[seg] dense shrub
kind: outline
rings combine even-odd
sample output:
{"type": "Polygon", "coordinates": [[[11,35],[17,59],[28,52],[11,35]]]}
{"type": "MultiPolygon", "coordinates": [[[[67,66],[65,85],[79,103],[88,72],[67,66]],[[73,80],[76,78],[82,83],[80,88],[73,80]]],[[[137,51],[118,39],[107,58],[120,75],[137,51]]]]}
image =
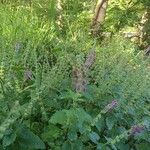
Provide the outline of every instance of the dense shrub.
{"type": "Polygon", "coordinates": [[[58,34],[55,25],[45,22],[43,25],[36,12],[24,7],[18,8],[14,10],[7,7],[0,7],[0,14],[2,17],[0,28],[0,58],[1,62],[0,67],[0,137],[0,149],[17,150],[44,149],[63,150],[90,149],[107,150],[111,149],[126,150],[131,149],[144,150],[148,150],[150,145],[150,109],[149,105],[150,93],[150,83],[149,58],[145,58],[141,52],[137,54],[134,46],[127,40],[117,36],[110,40],[105,41],[100,46],[98,40],[94,40],[83,30],[76,30],[72,32],[66,32],[64,37],[58,34]],[[87,81],[84,93],[75,91],[72,82],[73,75],[72,72],[73,67],[77,68],[82,75],[83,73],[83,66],[87,59],[87,54],[94,50],[95,48],[96,57],[92,63],[92,66],[85,73],[82,79],[87,81]]]}

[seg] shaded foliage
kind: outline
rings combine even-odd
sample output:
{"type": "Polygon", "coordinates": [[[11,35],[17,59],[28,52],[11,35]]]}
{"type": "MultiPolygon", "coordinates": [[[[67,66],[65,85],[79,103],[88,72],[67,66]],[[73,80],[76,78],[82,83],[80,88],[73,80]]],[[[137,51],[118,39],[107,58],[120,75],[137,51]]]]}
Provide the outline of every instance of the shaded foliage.
{"type": "MultiPolygon", "coordinates": [[[[52,0],[42,1],[36,1],[20,1],[6,2],[0,6],[0,14],[1,18],[0,31],[0,111],[0,149],[16,150],[47,149],[61,150],[104,149],[117,149],[126,150],[131,149],[138,150],[142,149],[147,150],[150,145],[150,119],[149,112],[150,86],[149,57],[145,57],[142,52],[137,53],[136,46],[129,40],[115,34],[112,39],[108,38],[104,39],[100,44],[99,38],[90,36],[90,28],[91,20],[90,13],[92,1],[81,1],[65,0],[61,1],[62,10],[58,10],[56,1],[52,0]],[[82,79],[88,81],[84,86],[86,90],[75,90],[73,86],[78,82],[72,83],[73,76],[72,71],[75,65],[82,73],[83,77],[82,79]]],[[[115,33],[127,26],[137,24],[140,14],[134,14],[135,6],[127,7],[126,2],[118,4],[112,1],[113,5],[108,7],[108,13],[104,27],[104,31],[111,31],[115,33]],[[116,17],[116,22],[111,18],[116,17]]],[[[135,2],[138,9],[142,8],[148,1],[135,2]]],[[[80,83],[79,76],[75,79],[80,83]]]]}

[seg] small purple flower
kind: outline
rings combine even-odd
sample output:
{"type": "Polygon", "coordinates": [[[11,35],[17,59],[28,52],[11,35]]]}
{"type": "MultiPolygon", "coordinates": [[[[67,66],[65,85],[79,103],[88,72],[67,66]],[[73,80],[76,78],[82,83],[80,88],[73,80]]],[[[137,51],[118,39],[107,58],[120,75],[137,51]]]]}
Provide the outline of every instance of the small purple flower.
{"type": "Polygon", "coordinates": [[[118,102],[115,100],[112,101],[112,102],[107,105],[104,109],[104,112],[107,112],[113,109],[118,106],[118,102]]]}
{"type": "Polygon", "coordinates": [[[26,70],[24,74],[25,80],[31,80],[32,78],[32,71],[30,70],[26,70]]]}
{"type": "Polygon", "coordinates": [[[136,125],[132,127],[131,130],[131,134],[134,135],[138,133],[141,133],[144,129],[144,127],[142,126],[136,125]]]}

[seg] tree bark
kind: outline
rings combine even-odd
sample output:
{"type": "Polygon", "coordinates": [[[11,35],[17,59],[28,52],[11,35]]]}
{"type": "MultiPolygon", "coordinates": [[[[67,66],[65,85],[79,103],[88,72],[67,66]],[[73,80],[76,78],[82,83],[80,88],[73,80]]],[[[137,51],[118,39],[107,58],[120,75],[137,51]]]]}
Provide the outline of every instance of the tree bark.
{"type": "Polygon", "coordinates": [[[108,5],[108,0],[98,0],[97,5],[96,5],[93,19],[92,24],[92,30],[93,34],[97,34],[97,33],[99,30],[100,25],[104,22],[106,14],[106,10],[108,5]]]}
{"type": "Polygon", "coordinates": [[[145,54],[148,55],[150,55],[150,8],[148,7],[147,7],[145,12],[142,17],[142,18],[138,27],[140,36],[139,45],[140,48],[145,50],[145,54]]]}
{"type": "Polygon", "coordinates": [[[147,9],[143,15],[141,20],[140,23],[139,27],[140,39],[140,46],[144,47],[150,44],[149,39],[150,41],[150,26],[149,28],[150,24],[150,8],[147,8],[147,9]]]}

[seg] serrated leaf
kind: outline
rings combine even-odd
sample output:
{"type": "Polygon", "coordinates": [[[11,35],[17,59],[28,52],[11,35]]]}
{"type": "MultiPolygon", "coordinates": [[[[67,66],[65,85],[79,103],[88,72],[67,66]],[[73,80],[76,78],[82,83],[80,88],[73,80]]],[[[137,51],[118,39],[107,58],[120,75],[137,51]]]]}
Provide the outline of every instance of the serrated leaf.
{"type": "Polygon", "coordinates": [[[36,135],[25,126],[22,126],[19,131],[18,134],[18,136],[20,144],[24,145],[26,148],[31,149],[45,149],[45,145],[43,141],[36,135]]]}
{"type": "Polygon", "coordinates": [[[50,120],[50,122],[54,124],[58,124],[65,125],[67,120],[67,115],[65,111],[66,110],[60,110],[62,111],[58,111],[54,114],[53,115],[50,120]]]}
{"type": "Polygon", "coordinates": [[[91,119],[91,116],[87,113],[81,108],[72,108],[68,110],[63,109],[65,110],[58,111],[54,114],[53,115],[50,120],[50,123],[56,124],[67,125],[74,125],[76,123],[80,123],[81,125],[85,122],[86,123],[90,123],[91,119]]]}
{"type": "Polygon", "coordinates": [[[44,141],[48,141],[52,139],[57,139],[61,134],[61,129],[60,129],[56,126],[52,124],[49,124],[44,131],[43,135],[42,133],[42,139],[43,137],[44,141]]]}
{"type": "Polygon", "coordinates": [[[4,136],[3,141],[3,146],[6,147],[12,144],[12,142],[13,144],[16,138],[16,134],[14,133],[10,133],[12,134],[6,135],[4,136]]]}
{"type": "Polygon", "coordinates": [[[89,134],[89,137],[92,142],[96,144],[97,144],[99,139],[100,139],[99,135],[95,132],[93,132],[89,134]]]}
{"type": "Polygon", "coordinates": [[[116,122],[117,121],[113,118],[115,117],[107,117],[106,120],[106,124],[109,130],[111,130],[116,122]]]}

